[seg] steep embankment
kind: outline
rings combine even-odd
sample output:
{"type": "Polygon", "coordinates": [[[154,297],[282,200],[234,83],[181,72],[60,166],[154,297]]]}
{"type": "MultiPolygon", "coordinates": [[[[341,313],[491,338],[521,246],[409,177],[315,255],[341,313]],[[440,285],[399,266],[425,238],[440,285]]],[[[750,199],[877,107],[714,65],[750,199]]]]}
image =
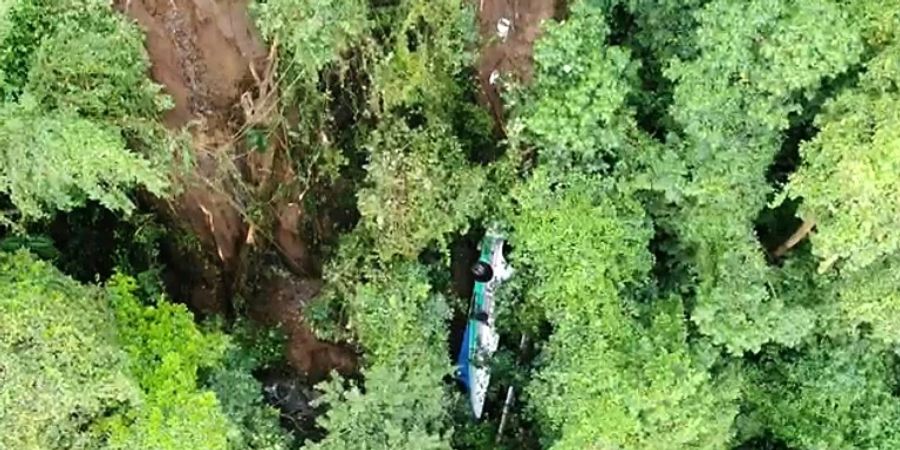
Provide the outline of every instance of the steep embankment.
{"type": "Polygon", "coordinates": [[[287,360],[295,369],[316,379],[332,369],[352,370],[355,356],[349,350],[316,340],[298,312],[302,304],[317,293],[317,289],[295,289],[295,285],[316,286],[316,266],[301,230],[303,212],[296,199],[281,193],[280,185],[289,183],[296,177],[284,154],[277,124],[277,92],[273,80],[277,58],[269,50],[249,17],[247,0],[119,0],[116,7],[137,21],[146,34],[146,46],[152,62],[151,76],[174,98],[175,107],[166,114],[163,122],[174,131],[189,131],[194,162],[193,171],[181,176],[181,194],[159,208],[174,224],[198,241],[194,252],[173,248],[173,257],[168,262],[179,275],[176,289],[198,313],[230,314],[236,294],[247,300],[250,317],[268,325],[281,324],[288,338],[287,360]],[[258,263],[264,253],[276,254],[295,279],[271,274],[272,266],[258,263]],[[247,130],[253,128],[269,130],[265,149],[251,149],[245,144],[247,130]],[[248,279],[263,280],[250,288],[248,279]]]}

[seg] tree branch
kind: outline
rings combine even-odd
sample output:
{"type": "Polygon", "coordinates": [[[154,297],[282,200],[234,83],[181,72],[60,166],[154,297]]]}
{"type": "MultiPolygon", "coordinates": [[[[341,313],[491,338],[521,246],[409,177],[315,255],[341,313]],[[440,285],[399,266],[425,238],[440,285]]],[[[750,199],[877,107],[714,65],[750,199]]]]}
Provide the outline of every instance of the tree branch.
{"type": "Polygon", "coordinates": [[[797,230],[783,243],[772,253],[775,258],[781,258],[789,251],[807,237],[815,226],[816,222],[814,218],[810,218],[805,220],[797,230]]]}

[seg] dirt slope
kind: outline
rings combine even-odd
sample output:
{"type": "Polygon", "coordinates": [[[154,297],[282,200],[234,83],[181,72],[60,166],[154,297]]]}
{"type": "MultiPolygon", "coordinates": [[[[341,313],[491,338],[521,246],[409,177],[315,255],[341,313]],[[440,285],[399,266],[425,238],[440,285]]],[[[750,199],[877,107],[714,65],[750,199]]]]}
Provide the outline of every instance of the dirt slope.
{"type": "MultiPolygon", "coordinates": [[[[175,107],[164,116],[164,123],[173,130],[189,129],[196,164],[194,173],[180,177],[184,189],[177,198],[160,207],[172,221],[198,239],[201,253],[172,249],[171,265],[180,273],[176,287],[194,310],[207,314],[230,314],[231,297],[243,291],[243,281],[260,268],[253,255],[274,249],[299,279],[314,277],[314,266],[300,229],[302,210],[291,198],[290,184],[296,179],[277,138],[270,139],[264,152],[247,150],[242,133],[250,126],[266,129],[277,129],[277,91],[270,78],[278,61],[266,47],[247,13],[248,0],[115,0],[119,10],[136,20],[146,34],[146,45],[152,64],[151,75],[175,101],[175,107]],[[253,224],[244,214],[253,207],[262,212],[253,224]]],[[[290,338],[287,352],[290,364],[303,373],[323,373],[334,368],[352,366],[353,354],[340,347],[318,342],[305,326],[297,308],[318,290],[297,290],[292,283],[280,281],[259,290],[262,294],[249,300],[255,316],[269,325],[281,323],[290,338]]]]}
{"type": "Polygon", "coordinates": [[[564,8],[564,0],[472,0],[477,2],[479,29],[484,43],[478,65],[478,75],[485,101],[489,104],[496,119],[500,120],[503,110],[500,96],[495,86],[490,84],[490,76],[495,70],[505,80],[519,80],[527,83],[531,79],[533,62],[533,46],[540,34],[543,22],[551,19],[564,8]],[[508,34],[505,40],[498,36],[498,22],[503,18],[507,19],[510,25],[508,34]]]}

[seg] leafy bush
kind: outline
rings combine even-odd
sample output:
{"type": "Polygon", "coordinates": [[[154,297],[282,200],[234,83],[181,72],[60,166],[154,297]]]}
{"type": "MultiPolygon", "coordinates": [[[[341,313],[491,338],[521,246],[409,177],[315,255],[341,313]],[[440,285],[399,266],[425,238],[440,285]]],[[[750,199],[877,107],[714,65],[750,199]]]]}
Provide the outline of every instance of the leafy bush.
{"type": "Polygon", "coordinates": [[[387,260],[396,254],[411,259],[434,241],[445,246],[447,235],[466,226],[469,219],[478,215],[485,197],[482,191],[485,181],[485,172],[479,168],[468,166],[459,144],[445,127],[433,126],[422,129],[411,129],[401,122],[392,122],[374,132],[368,147],[370,154],[365,185],[358,193],[358,203],[364,226],[375,238],[375,251],[387,260]]]}
{"type": "Polygon", "coordinates": [[[49,2],[42,0],[15,0],[5,12],[1,40],[6,43],[0,61],[0,79],[6,80],[2,89],[7,102],[0,104],[0,156],[0,193],[9,195],[23,221],[45,218],[57,210],[67,211],[89,200],[97,201],[107,208],[128,214],[135,208],[126,193],[135,188],[143,187],[153,194],[162,195],[168,186],[167,171],[161,164],[170,158],[168,144],[153,122],[168,104],[157,87],[146,78],[149,65],[139,31],[112,10],[108,3],[98,0],[68,0],[64,2],[49,2]],[[163,150],[152,154],[152,161],[129,151],[123,133],[143,139],[141,151],[158,146],[163,150]]]}
{"type": "Polygon", "coordinates": [[[223,356],[236,351],[223,333],[201,331],[186,308],[159,298],[149,307],[136,297],[136,280],[119,274],[113,277],[105,289],[80,284],[25,253],[0,253],[0,317],[5,325],[0,334],[0,379],[5,387],[0,397],[0,444],[4,448],[141,449],[286,449],[274,412],[261,404],[259,384],[250,375],[251,366],[238,364],[224,365],[223,356]],[[215,385],[233,388],[223,393],[224,403],[220,403],[214,392],[202,389],[198,379],[201,368],[215,373],[215,385]]]}
{"type": "Polygon", "coordinates": [[[411,450],[445,450],[450,448],[447,438],[446,413],[447,398],[445,388],[430,367],[410,365],[404,367],[392,364],[377,364],[363,371],[366,378],[365,388],[354,385],[346,387],[339,378],[319,387],[324,392],[319,402],[332,407],[318,422],[328,433],[322,441],[305,446],[309,450],[352,450],[356,449],[411,450]]]}
{"type": "Polygon", "coordinates": [[[799,214],[817,224],[817,232],[812,235],[813,252],[822,259],[822,271],[839,261],[846,272],[863,269],[877,260],[900,250],[900,240],[893,231],[900,223],[900,212],[894,200],[900,196],[900,181],[896,176],[900,161],[900,135],[895,131],[900,123],[895,107],[900,97],[892,91],[900,82],[894,67],[881,65],[892,63],[900,52],[900,45],[896,44],[868,63],[872,70],[859,88],[843,93],[828,104],[815,122],[821,130],[816,137],[801,147],[803,165],[791,178],[787,193],[791,198],[804,199],[799,214]]]}
{"type": "Polygon", "coordinates": [[[103,15],[93,20],[99,23],[90,27],[66,27],[47,37],[36,51],[25,91],[31,94],[45,111],[61,110],[74,111],[83,117],[99,120],[109,119],[114,122],[127,118],[155,118],[163,111],[171,106],[169,100],[160,93],[161,87],[148,79],[149,62],[143,47],[143,39],[133,25],[115,16],[103,15]]]}
{"type": "Polygon", "coordinates": [[[131,189],[141,185],[157,195],[163,195],[167,186],[167,178],[149,161],[128,151],[121,135],[114,127],[82,118],[71,112],[64,111],[52,113],[41,112],[27,94],[20,103],[0,108],[0,161],[0,192],[9,196],[23,219],[30,220],[48,217],[57,210],[68,211],[90,200],[96,201],[108,209],[130,214],[135,207],[128,195],[131,189]]]}
{"type": "Polygon", "coordinates": [[[684,189],[688,197],[675,228],[695,255],[699,286],[696,306],[692,314],[700,329],[733,352],[756,351],[765,343],[772,341],[792,345],[799,341],[795,324],[805,324],[800,330],[810,330],[809,312],[771,296],[765,286],[771,275],[754,235],[753,222],[772,190],[764,176],[781,145],[782,132],[789,127],[789,115],[800,110],[798,98],[819,88],[824,78],[837,76],[859,61],[863,46],[858,31],[836,4],[827,0],[812,2],[770,1],[737,2],[722,0],[709,3],[700,14],[695,39],[698,55],[690,61],[675,61],[665,74],[675,82],[673,116],[684,129],[686,144],[682,149],[691,181],[684,189]]]}
{"type": "Polygon", "coordinates": [[[475,59],[470,49],[476,40],[474,6],[463,0],[401,0],[397,2],[389,2],[373,11],[376,30],[381,30],[384,34],[375,38],[383,43],[372,52],[374,59],[371,73],[373,90],[377,94],[371,98],[370,105],[373,110],[394,113],[410,108],[420,109],[428,119],[448,121],[465,92],[458,78],[475,59]]]}
{"type": "Polygon", "coordinates": [[[166,449],[194,448],[199,449],[226,449],[230,424],[220,408],[214,392],[199,390],[197,375],[198,369],[213,367],[219,363],[228,344],[224,335],[203,333],[193,322],[193,317],[184,306],[166,302],[161,299],[155,305],[143,306],[135,294],[137,286],[133,279],[120,275],[112,277],[106,288],[114,311],[120,344],[129,354],[131,371],[145,394],[140,406],[110,420],[105,426],[109,435],[109,447],[115,449],[145,448],[166,449]]]}
{"type": "Polygon", "coordinates": [[[329,411],[316,422],[329,433],[322,441],[305,447],[312,449],[449,449],[448,394],[442,380],[451,371],[445,355],[449,309],[442,298],[432,293],[423,268],[414,263],[404,262],[388,267],[370,267],[365,271],[368,281],[353,285],[345,301],[349,323],[366,355],[363,372],[365,385],[347,382],[339,377],[318,387],[324,391],[319,403],[330,406],[329,411]]]}
{"type": "Polygon", "coordinates": [[[298,78],[289,80],[287,84],[316,82],[320,71],[328,64],[336,61],[363,37],[368,30],[366,2],[358,0],[345,1],[325,0],[271,0],[255,4],[254,9],[261,32],[268,39],[279,43],[282,50],[289,56],[285,72],[298,78]]]}
{"type": "Polygon", "coordinates": [[[628,308],[617,300],[617,292],[631,287],[651,269],[652,257],[645,247],[652,234],[639,204],[604,188],[602,184],[588,177],[572,175],[564,183],[552,184],[549,175],[541,168],[515,192],[519,209],[511,221],[514,231],[510,239],[516,250],[514,261],[517,268],[530,270],[527,274],[538,285],[530,290],[528,301],[538,305],[552,323],[569,316],[596,315],[602,310],[612,309],[614,318],[628,308]]]}
{"type": "Polygon", "coordinates": [[[261,383],[253,375],[253,371],[257,369],[261,363],[252,356],[252,352],[242,347],[232,346],[226,352],[221,364],[211,370],[203,385],[216,394],[222,411],[227,416],[234,428],[228,433],[229,449],[240,450],[286,450],[291,448],[291,439],[279,426],[279,411],[263,403],[261,383]]]}
{"type": "Polygon", "coordinates": [[[732,421],[737,412],[735,383],[729,378],[718,379],[709,373],[703,359],[696,357],[687,340],[687,327],[680,299],[661,300],[649,310],[650,326],[643,326],[634,317],[641,309],[627,293],[634,290],[648,273],[652,260],[646,247],[651,235],[639,204],[602,188],[603,184],[584,177],[571,176],[565,184],[550,186],[541,168],[518,194],[519,214],[513,218],[515,254],[514,264],[533,270],[527,274],[536,285],[529,290],[529,301],[543,306],[554,331],[542,353],[539,368],[528,389],[529,404],[536,415],[548,448],[561,449],[604,447],[637,449],[720,448],[730,440],[732,421]]]}
{"type": "Polygon", "coordinates": [[[687,343],[687,328],[679,299],[662,301],[658,312],[652,315],[651,324],[646,328],[632,324],[627,317],[614,329],[602,318],[590,317],[561,320],[544,351],[542,365],[528,389],[528,399],[541,425],[547,448],[555,449],[614,448],[643,449],[722,449],[732,438],[732,424],[737,414],[738,385],[732,376],[713,376],[687,343]]]}
{"type": "Polygon", "coordinates": [[[856,449],[893,448],[900,444],[900,435],[897,431],[900,420],[900,403],[893,393],[896,377],[894,358],[884,348],[865,339],[844,338],[812,341],[801,355],[772,355],[765,358],[762,364],[750,372],[754,377],[748,385],[748,402],[753,408],[747,424],[749,430],[768,430],[792,446],[807,449],[856,449]]]}
{"type": "Polygon", "coordinates": [[[25,252],[0,254],[0,339],[0,431],[0,447],[23,450],[60,448],[85,449],[101,448],[103,441],[96,430],[107,417],[140,402],[141,392],[137,382],[131,378],[127,353],[117,343],[114,316],[100,290],[82,285],[61,275],[47,263],[37,261],[25,252]]]}
{"type": "Polygon", "coordinates": [[[605,172],[609,170],[609,160],[633,151],[638,135],[632,112],[626,101],[637,83],[637,63],[631,59],[629,52],[621,47],[603,45],[609,34],[609,29],[605,22],[603,10],[580,2],[573,5],[572,18],[564,23],[549,25],[535,49],[535,83],[516,101],[519,107],[515,109],[516,118],[510,128],[517,139],[522,139],[538,148],[540,163],[545,166],[560,166],[563,170],[574,167],[593,172],[605,172]]]}

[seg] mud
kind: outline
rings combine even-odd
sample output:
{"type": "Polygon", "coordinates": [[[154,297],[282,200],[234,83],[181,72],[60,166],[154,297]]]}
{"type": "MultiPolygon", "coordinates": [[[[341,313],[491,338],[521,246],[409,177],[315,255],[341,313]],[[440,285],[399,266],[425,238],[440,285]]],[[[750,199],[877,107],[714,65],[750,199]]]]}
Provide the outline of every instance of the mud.
{"type": "Polygon", "coordinates": [[[206,120],[227,117],[239,99],[251,77],[250,64],[260,64],[267,55],[267,50],[250,20],[247,10],[248,0],[117,0],[120,9],[139,23],[146,33],[146,45],[152,61],[151,75],[175,99],[175,108],[167,113],[165,119],[167,125],[176,128],[202,116],[206,120]]]}
{"type": "MultiPolygon", "coordinates": [[[[182,190],[176,198],[158,206],[174,225],[199,246],[199,251],[190,245],[172,246],[169,263],[181,275],[173,277],[189,306],[202,315],[231,313],[231,299],[242,292],[247,275],[261,270],[254,256],[275,250],[295,275],[305,278],[315,276],[311,255],[301,230],[304,215],[292,185],[297,180],[276,132],[263,151],[249,150],[244,143],[246,130],[251,127],[267,130],[278,130],[278,93],[273,81],[277,63],[275,50],[267,48],[248,14],[248,0],[116,0],[116,8],[136,21],[146,34],[146,46],[151,62],[151,76],[174,99],[174,106],[162,119],[169,129],[189,131],[192,141],[194,172],[177,175],[182,190]],[[255,208],[257,214],[251,221],[247,212],[255,208]]],[[[254,317],[267,324],[281,324],[288,332],[288,360],[301,373],[318,374],[336,368],[345,369],[353,365],[352,354],[341,348],[318,342],[303,322],[298,309],[298,301],[311,292],[298,292],[291,282],[281,280],[263,288],[268,292],[253,305],[254,317]]]]}
{"type": "Polygon", "coordinates": [[[527,83],[531,80],[533,69],[533,47],[541,32],[543,23],[557,16],[564,8],[564,0],[472,0],[477,3],[478,23],[480,34],[484,43],[478,64],[478,76],[483,96],[482,101],[489,105],[496,120],[502,124],[503,110],[501,95],[496,86],[490,83],[491,74],[496,71],[503,80],[527,83]],[[506,39],[501,39],[497,33],[498,23],[503,17],[510,21],[510,28],[506,39]]]}
{"type": "Polygon", "coordinates": [[[286,358],[291,367],[300,373],[307,375],[310,381],[318,381],[324,378],[332,368],[346,375],[352,373],[356,366],[356,356],[350,349],[334,344],[319,341],[304,322],[301,311],[305,304],[319,293],[323,283],[318,280],[272,274],[261,284],[265,287],[260,291],[257,299],[249,306],[248,315],[253,321],[269,326],[278,326],[287,337],[286,358]]]}

